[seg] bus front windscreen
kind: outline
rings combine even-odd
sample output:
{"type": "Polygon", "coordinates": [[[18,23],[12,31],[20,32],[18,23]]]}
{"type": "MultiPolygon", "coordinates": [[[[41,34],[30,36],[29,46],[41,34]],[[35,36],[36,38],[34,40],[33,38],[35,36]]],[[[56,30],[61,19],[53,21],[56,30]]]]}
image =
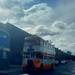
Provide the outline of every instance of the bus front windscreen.
{"type": "Polygon", "coordinates": [[[39,45],[39,40],[25,40],[25,45],[39,45]]]}

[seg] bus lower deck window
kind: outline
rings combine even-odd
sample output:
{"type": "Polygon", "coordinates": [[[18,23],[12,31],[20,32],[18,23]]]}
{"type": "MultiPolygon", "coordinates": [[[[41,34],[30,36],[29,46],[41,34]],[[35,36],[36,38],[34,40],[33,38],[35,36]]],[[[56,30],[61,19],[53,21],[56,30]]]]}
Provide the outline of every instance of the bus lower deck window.
{"type": "Polygon", "coordinates": [[[43,55],[39,54],[36,54],[36,58],[43,59],[43,55]]]}

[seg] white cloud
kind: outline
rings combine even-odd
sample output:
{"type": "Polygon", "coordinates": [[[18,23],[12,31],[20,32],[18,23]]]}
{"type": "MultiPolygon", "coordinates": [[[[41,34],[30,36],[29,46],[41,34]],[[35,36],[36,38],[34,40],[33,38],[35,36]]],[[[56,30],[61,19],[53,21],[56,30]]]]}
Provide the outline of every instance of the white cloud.
{"type": "MultiPolygon", "coordinates": [[[[15,3],[17,2],[15,1],[20,2],[20,0],[15,0],[16,1],[13,0],[9,1],[11,0],[8,0],[8,2],[5,0],[0,2],[2,3],[1,4],[0,7],[1,5],[0,10],[0,21],[4,23],[9,22],[18,26],[22,27],[22,28],[26,26],[26,27],[31,26],[38,25],[42,24],[40,25],[49,25],[51,22],[51,18],[53,14],[53,12],[52,8],[47,5],[46,3],[42,3],[34,5],[31,7],[27,9],[21,8],[23,7],[23,3],[22,5],[18,3],[18,4],[15,3]]],[[[29,0],[28,3],[32,1],[35,1],[33,0],[29,0]]],[[[24,4],[28,2],[25,2],[26,0],[21,2],[23,2],[25,3],[24,4]]]]}
{"type": "Polygon", "coordinates": [[[52,8],[50,8],[46,3],[42,3],[40,4],[34,5],[30,8],[26,10],[24,10],[25,15],[24,18],[23,16],[21,20],[28,22],[33,22],[35,26],[36,25],[41,25],[39,24],[43,25],[42,24],[48,25],[50,23],[52,14],[53,14],[52,8]]]}
{"type": "Polygon", "coordinates": [[[57,33],[63,33],[67,28],[67,23],[65,23],[61,21],[55,21],[51,26],[51,31],[57,33]]]}
{"type": "MultiPolygon", "coordinates": [[[[33,0],[0,0],[0,21],[4,23],[6,22],[10,22],[10,23],[18,25],[20,21],[19,21],[22,16],[24,16],[23,8],[24,9],[23,7],[27,4],[30,4],[28,3],[35,1],[33,0]]],[[[22,23],[21,22],[21,24],[22,24],[22,23]]]]}
{"type": "Polygon", "coordinates": [[[10,9],[14,6],[18,6],[21,7],[25,5],[26,4],[28,4],[35,1],[33,0],[0,0],[0,7],[8,9],[10,9]]]}
{"type": "Polygon", "coordinates": [[[33,31],[35,35],[36,34],[42,36],[50,35],[50,31],[47,27],[42,25],[38,25],[38,27],[37,25],[33,31]]]}
{"type": "Polygon", "coordinates": [[[32,34],[33,32],[32,28],[30,27],[26,27],[28,28],[23,28],[23,30],[27,32],[32,34]]]}
{"type": "Polygon", "coordinates": [[[60,0],[55,8],[55,14],[56,18],[54,19],[60,20],[65,22],[70,23],[73,21],[75,21],[75,0],[60,0]]]}
{"type": "Polygon", "coordinates": [[[74,31],[75,29],[75,23],[73,23],[67,27],[72,31],[74,31]]]}

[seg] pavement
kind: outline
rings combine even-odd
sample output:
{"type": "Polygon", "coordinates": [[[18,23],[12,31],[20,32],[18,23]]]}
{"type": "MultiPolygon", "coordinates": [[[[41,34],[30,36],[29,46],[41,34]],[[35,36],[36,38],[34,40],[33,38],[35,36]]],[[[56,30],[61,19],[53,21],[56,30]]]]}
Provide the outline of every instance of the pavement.
{"type": "Polygon", "coordinates": [[[4,75],[8,74],[21,73],[23,71],[21,66],[17,65],[10,65],[10,68],[7,70],[0,70],[0,75],[6,74],[4,75]]]}

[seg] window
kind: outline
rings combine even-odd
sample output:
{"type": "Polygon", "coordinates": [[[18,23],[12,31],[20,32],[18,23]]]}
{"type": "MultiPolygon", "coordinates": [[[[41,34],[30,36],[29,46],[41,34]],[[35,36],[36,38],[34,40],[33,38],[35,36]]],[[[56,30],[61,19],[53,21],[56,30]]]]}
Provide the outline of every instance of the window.
{"type": "Polygon", "coordinates": [[[24,52],[23,55],[24,53],[23,58],[30,58],[30,52],[24,52]]]}
{"type": "Polygon", "coordinates": [[[53,60],[55,58],[50,56],[47,58],[53,60]]]}
{"type": "Polygon", "coordinates": [[[24,52],[24,53],[23,57],[26,58],[35,58],[35,56],[34,52],[24,52]]]}
{"type": "Polygon", "coordinates": [[[39,45],[39,40],[25,40],[25,45],[39,45]]]}
{"type": "Polygon", "coordinates": [[[48,56],[44,56],[44,59],[48,59],[48,56]]]}
{"type": "Polygon", "coordinates": [[[3,56],[2,56],[5,60],[7,57],[6,56],[6,52],[3,52],[3,56]]]}
{"type": "Polygon", "coordinates": [[[43,55],[41,54],[36,54],[36,58],[41,59],[43,59],[43,55]]]}
{"type": "Polygon", "coordinates": [[[35,56],[34,52],[31,52],[31,57],[34,58],[35,58],[35,56]]]}
{"type": "Polygon", "coordinates": [[[26,55],[30,55],[30,52],[25,52],[22,54],[26,55]]]}
{"type": "Polygon", "coordinates": [[[44,56],[44,59],[47,59],[50,60],[48,59],[53,60],[54,58],[55,57],[48,56],[44,56]]]}
{"type": "Polygon", "coordinates": [[[44,43],[41,39],[41,44],[43,47],[44,43]]]}
{"type": "Polygon", "coordinates": [[[28,55],[24,56],[24,58],[30,58],[30,56],[26,56],[28,55]]]}

